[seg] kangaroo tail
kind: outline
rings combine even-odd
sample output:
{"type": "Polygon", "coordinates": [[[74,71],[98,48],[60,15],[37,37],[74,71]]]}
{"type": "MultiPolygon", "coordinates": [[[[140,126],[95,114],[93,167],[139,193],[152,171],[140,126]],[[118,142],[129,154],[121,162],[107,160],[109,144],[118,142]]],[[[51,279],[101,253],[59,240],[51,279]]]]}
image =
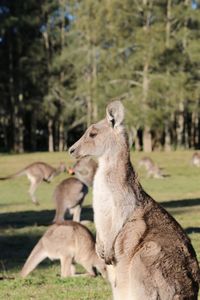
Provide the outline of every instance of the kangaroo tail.
{"type": "Polygon", "coordinates": [[[25,277],[36,268],[39,263],[44,260],[47,256],[43,247],[41,239],[36,245],[29,256],[24,265],[20,273],[21,277],[25,277]]]}
{"type": "Polygon", "coordinates": [[[21,176],[25,174],[25,169],[21,170],[18,172],[14,174],[4,177],[0,177],[0,180],[4,180],[16,178],[21,176]]]}

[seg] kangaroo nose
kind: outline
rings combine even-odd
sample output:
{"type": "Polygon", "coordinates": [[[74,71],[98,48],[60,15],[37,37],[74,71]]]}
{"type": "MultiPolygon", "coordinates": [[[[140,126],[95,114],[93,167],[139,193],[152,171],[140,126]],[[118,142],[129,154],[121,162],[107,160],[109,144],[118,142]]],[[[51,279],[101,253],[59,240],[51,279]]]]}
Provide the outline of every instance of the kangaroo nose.
{"type": "Polygon", "coordinates": [[[76,148],[71,147],[69,148],[69,152],[70,154],[74,153],[75,149],[76,148]]]}

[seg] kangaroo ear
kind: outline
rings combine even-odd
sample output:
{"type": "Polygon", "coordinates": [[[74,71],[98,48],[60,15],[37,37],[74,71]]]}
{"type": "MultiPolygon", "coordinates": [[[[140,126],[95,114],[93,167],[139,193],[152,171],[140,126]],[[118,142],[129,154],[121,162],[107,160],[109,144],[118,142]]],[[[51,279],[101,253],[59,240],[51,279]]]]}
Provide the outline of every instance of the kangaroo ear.
{"type": "Polygon", "coordinates": [[[109,104],[108,105],[106,109],[106,115],[108,123],[114,128],[114,127],[118,127],[118,126],[122,125],[122,124],[124,120],[124,108],[123,104],[119,101],[114,101],[109,104]]]}

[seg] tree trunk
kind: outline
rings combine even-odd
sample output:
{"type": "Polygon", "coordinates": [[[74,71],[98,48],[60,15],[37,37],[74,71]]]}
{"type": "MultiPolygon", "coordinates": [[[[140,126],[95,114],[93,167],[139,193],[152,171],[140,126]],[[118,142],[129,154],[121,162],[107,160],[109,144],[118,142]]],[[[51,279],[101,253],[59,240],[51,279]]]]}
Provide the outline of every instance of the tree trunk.
{"type": "MultiPolygon", "coordinates": [[[[171,0],[168,0],[167,3],[167,13],[166,30],[166,38],[165,43],[166,49],[169,49],[170,47],[171,28],[171,0]]],[[[171,136],[169,121],[165,123],[164,134],[165,138],[164,143],[164,147],[165,151],[171,151],[171,143],[172,145],[171,136]]],[[[167,67],[167,78],[169,78],[170,77],[169,70],[167,67]]]]}
{"type": "Polygon", "coordinates": [[[19,117],[19,122],[18,120],[19,124],[19,131],[18,135],[19,133],[19,138],[18,151],[19,153],[23,153],[24,151],[24,126],[22,117],[19,117]]]}
{"type": "Polygon", "coordinates": [[[15,106],[14,87],[13,68],[13,52],[12,41],[10,37],[9,46],[9,66],[8,64],[9,72],[9,88],[10,106],[11,125],[11,140],[12,140],[11,144],[12,150],[16,151],[15,150],[16,148],[15,135],[16,137],[15,130],[15,126],[16,120],[15,122],[16,115],[15,117],[16,110],[15,106]]]}
{"type": "MultiPolygon", "coordinates": [[[[148,71],[149,66],[148,61],[147,59],[146,59],[143,70],[143,105],[145,114],[147,114],[147,101],[149,88],[148,71]]],[[[152,143],[151,130],[149,126],[147,125],[144,126],[143,135],[143,151],[147,152],[151,152],[152,150],[152,143]]]]}
{"type": "MultiPolygon", "coordinates": [[[[184,29],[182,42],[184,51],[186,51],[187,45],[188,27],[187,29],[188,23],[188,17],[186,17],[186,19],[184,21],[184,29]]],[[[191,6],[190,0],[185,0],[184,3],[186,9],[188,9],[190,3],[191,6]]]]}
{"type": "Polygon", "coordinates": [[[19,153],[23,153],[24,151],[24,146],[23,148],[24,140],[24,136],[23,131],[24,133],[24,128],[23,119],[17,115],[17,108],[15,105],[15,112],[13,120],[14,122],[14,143],[13,148],[14,146],[14,152],[19,153]]]}
{"type": "Polygon", "coordinates": [[[136,129],[134,127],[130,127],[130,129],[128,131],[128,138],[129,148],[131,149],[133,145],[136,141],[136,129]]]}
{"type": "Polygon", "coordinates": [[[66,6],[65,1],[61,0],[59,0],[60,9],[61,17],[60,35],[61,40],[60,45],[61,43],[61,53],[62,55],[63,46],[64,48],[65,32],[65,8],[66,10],[65,6],[65,4],[66,6]]]}
{"type": "Polygon", "coordinates": [[[2,127],[4,138],[3,137],[4,145],[4,151],[8,151],[9,150],[8,137],[8,123],[7,116],[3,116],[1,121],[2,127]]]}
{"type": "Polygon", "coordinates": [[[92,120],[92,109],[91,96],[89,95],[86,96],[87,106],[87,126],[88,128],[91,124],[92,120]]]}
{"type": "Polygon", "coordinates": [[[64,140],[65,138],[64,149],[62,150],[67,151],[68,149],[68,130],[64,130],[64,140]]]}
{"type": "Polygon", "coordinates": [[[141,144],[140,131],[142,130],[138,129],[140,130],[136,130],[135,139],[135,150],[137,151],[141,151],[142,149],[142,144],[141,144]]]}
{"type": "Polygon", "coordinates": [[[197,148],[198,142],[198,126],[199,122],[198,119],[199,119],[198,117],[198,113],[194,112],[193,115],[193,144],[194,148],[197,148]]]}
{"type": "Polygon", "coordinates": [[[177,141],[177,145],[179,148],[183,146],[184,129],[184,109],[182,101],[179,105],[179,110],[177,114],[177,124],[176,129],[177,141]]]}
{"type": "Polygon", "coordinates": [[[37,123],[36,116],[36,112],[34,108],[31,115],[31,127],[30,131],[31,129],[30,136],[30,143],[31,151],[36,151],[37,146],[36,133],[37,123]]]}
{"type": "Polygon", "coordinates": [[[51,119],[49,119],[48,124],[48,150],[49,152],[53,152],[54,150],[54,146],[53,131],[53,120],[51,119]]]}
{"type": "Polygon", "coordinates": [[[145,126],[143,133],[143,151],[146,152],[151,152],[152,150],[152,140],[151,131],[149,127],[147,126],[145,126]]]}
{"type": "Polygon", "coordinates": [[[96,48],[93,44],[92,46],[92,97],[93,101],[92,116],[92,122],[96,122],[98,117],[97,97],[97,70],[96,53],[96,48]]]}
{"type": "Polygon", "coordinates": [[[184,146],[187,150],[188,149],[190,148],[190,141],[189,137],[190,131],[190,126],[189,113],[187,107],[188,109],[188,105],[189,104],[185,103],[184,114],[184,134],[183,138],[184,146]]]}
{"type": "Polygon", "coordinates": [[[65,144],[64,131],[64,125],[62,121],[60,121],[59,126],[59,150],[60,152],[64,151],[65,144]]]}
{"type": "Polygon", "coordinates": [[[18,153],[18,139],[19,125],[18,121],[19,121],[17,116],[18,114],[18,107],[15,103],[14,105],[13,116],[13,124],[14,128],[13,132],[14,136],[12,137],[14,137],[13,144],[14,152],[18,153]]]}
{"type": "Polygon", "coordinates": [[[11,112],[12,128],[13,144],[13,148],[14,152],[19,153],[20,153],[24,152],[24,148],[23,146],[24,142],[24,138],[23,133],[24,128],[23,124],[23,120],[21,116],[19,116],[19,103],[15,98],[14,88],[13,65],[13,61],[12,44],[10,44],[9,53],[9,90],[10,94],[11,112]]]}
{"type": "MultiPolygon", "coordinates": [[[[149,56],[148,49],[146,49],[146,53],[144,55],[143,75],[142,92],[142,100],[144,112],[144,116],[146,119],[148,111],[147,103],[149,91],[149,80],[148,76],[149,68],[149,56]]],[[[152,150],[152,140],[151,131],[150,127],[146,124],[144,125],[143,136],[143,150],[146,152],[151,152],[152,150]]],[[[147,15],[143,28],[144,32],[144,33],[147,37],[150,29],[150,25],[149,21],[151,12],[150,14],[150,11],[147,15]]],[[[143,5],[146,6],[148,5],[147,0],[143,0],[143,5]]],[[[151,7],[151,2],[150,5],[151,7]]]]}
{"type": "Polygon", "coordinates": [[[196,112],[192,112],[191,121],[191,147],[194,148],[195,148],[195,126],[196,128],[195,124],[196,116],[196,112]]]}
{"type": "Polygon", "coordinates": [[[167,3],[167,15],[166,30],[166,48],[170,48],[170,44],[171,28],[171,0],[168,0],[167,3]]]}
{"type": "Polygon", "coordinates": [[[200,117],[198,113],[198,122],[197,135],[197,148],[200,149],[200,117]]]}
{"type": "Polygon", "coordinates": [[[172,145],[171,139],[171,135],[170,131],[169,124],[165,124],[165,134],[164,149],[166,151],[171,151],[171,143],[172,145]]]}

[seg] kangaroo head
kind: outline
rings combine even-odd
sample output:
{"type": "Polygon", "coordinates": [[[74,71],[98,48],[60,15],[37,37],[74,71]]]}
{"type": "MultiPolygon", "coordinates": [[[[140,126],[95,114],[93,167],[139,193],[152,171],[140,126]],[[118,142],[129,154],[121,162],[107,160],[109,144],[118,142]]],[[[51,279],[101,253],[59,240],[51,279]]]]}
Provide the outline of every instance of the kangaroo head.
{"type": "Polygon", "coordinates": [[[76,174],[77,172],[82,174],[90,172],[90,173],[96,170],[97,166],[97,164],[95,160],[90,157],[86,156],[88,157],[84,157],[78,160],[77,161],[74,165],[73,168],[75,172],[76,174]]]}
{"type": "Polygon", "coordinates": [[[96,253],[95,252],[96,256],[94,260],[94,264],[93,264],[96,269],[100,272],[103,278],[108,279],[107,267],[104,260],[98,257],[96,253]]]}
{"type": "Polygon", "coordinates": [[[109,104],[106,109],[106,118],[102,120],[97,123],[90,126],[83,135],[75,144],[70,147],[69,152],[71,154],[75,157],[78,158],[89,156],[94,156],[99,157],[103,155],[110,149],[114,149],[115,146],[124,128],[123,124],[124,118],[124,107],[120,101],[114,101],[109,104]]]}
{"type": "Polygon", "coordinates": [[[91,160],[93,160],[89,157],[83,157],[85,158],[78,159],[73,166],[73,169],[76,171],[74,172],[78,171],[81,171],[85,169],[90,163],[91,160]]]}

